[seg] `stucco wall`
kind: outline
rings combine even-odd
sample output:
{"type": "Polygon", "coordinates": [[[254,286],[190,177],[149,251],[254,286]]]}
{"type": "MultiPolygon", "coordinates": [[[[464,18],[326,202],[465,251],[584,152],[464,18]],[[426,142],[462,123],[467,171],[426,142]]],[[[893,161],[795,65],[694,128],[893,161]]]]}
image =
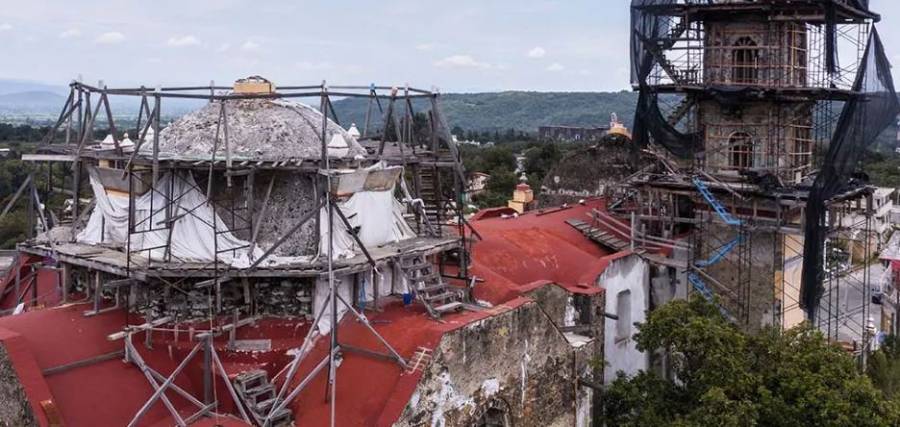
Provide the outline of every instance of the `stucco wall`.
{"type": "MultiPolygon", "coordinates": [[[[646,318],[646,311],[648,307],[649,299],[648,291],[650,270],[647,262],[637,255],[632,255],[612,262],[600,278],[600,284],[606,291],[606,312],[619,316],[623,319],[622,313],[617,313],[617,297],[621,291],[630,291],[631,304],[630,317],[632,322],[643,322],[646,318]]],[[[604,370],[604,381],[609,384],[616,376],[617,372],[621,371],[627,374],[633,374],[648,367],[648,357],[638,350],[632,337],[622,338],[617,337],[616,320],[607,319],[604,330],[604,349],[606,366],[604,370]]],[[[637,329],[631,326],[632,335],[637,329]]]]}

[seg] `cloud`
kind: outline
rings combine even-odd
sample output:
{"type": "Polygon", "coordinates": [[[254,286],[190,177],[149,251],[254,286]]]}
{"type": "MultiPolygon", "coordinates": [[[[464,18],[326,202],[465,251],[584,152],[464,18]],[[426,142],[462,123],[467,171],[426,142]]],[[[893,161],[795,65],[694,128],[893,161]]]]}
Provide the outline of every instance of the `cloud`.
{"type": "Polygon", "coordinates": [[[565,68],[562,64],[556,63],[552,64],[546,68],[547,71],[556,72],[562,71],[566,69],[565,68]]]}
{"type": "Polygon", "coordinates": [[[0,32],[9,31],[13,29],[13,27],[11,24],[7,23],[0,23],[0,32]]]}
{"type": "Polygon", "coordinates": [[[435,66],[445,68],[468,68],[489,69],[494,67],[491,64],[478,61],[469,55],[453,55],[442,59],[434,63],[435,66]]]}
{"type": "Polygon", "coordinates": [[[421,51],[430,51],[434,49],[435,45],[434,43],[420,43],[415,46],[415,49],[421,51]]]}
{"type": "Polygon", "coordinates": [[[117,44],[122,42],[125,40],[125,36],[119,32],[107,32],[100,35],[95,39],[95,43],[102,44],[117,44]]]}
{"type": "Polygon", "coordinates": [[[59,34],[59,38],[64,39],[76,38],[81,36],[81,32],[80,30],[76,28],[72,28],[64,31],[59,34]]]}
{"type": "Polygon", "coordinates": [[[192,35],[187,35],[183,36],[178,36],[169,38],[166,45],[173,47],[180,47],[197,46],[201,44],[201,41],[196,37],[192,35]]]}
{"type": "Polygon", "coordinates": [[[257,43],[251,40],[247,40],[240,46],[241,50],[248,51],[257,51],[259,50],[261,46],[257,43]]]}
{"type": "Polygon", "coordinates": [[[228,51],[231,47],[231,45],[227,43],[222,43],[216,50],[216,52],[222,53],[228,51]]]}
{"type": "Polygon", "coordinates": [[[547,53],[545,49],[539,46],[538,46],[531,49],[527,52],[527,56],[530,58],[536,58],[534,59],[546,57],[546,53],[547,53]]]}

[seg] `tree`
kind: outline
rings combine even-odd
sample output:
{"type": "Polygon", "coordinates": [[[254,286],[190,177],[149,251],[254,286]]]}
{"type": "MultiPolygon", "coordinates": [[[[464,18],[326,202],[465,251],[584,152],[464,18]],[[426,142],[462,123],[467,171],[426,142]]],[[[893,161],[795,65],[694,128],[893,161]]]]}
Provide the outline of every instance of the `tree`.
{"type": "Polygon", "coordinates": [[[714,305],[698,298],[691,301],[674,301],[651,313],[634,338],[640,351],[662,350],[668,352],[674,381],[663,378],[654,372],[641,372],[630,378],[620,374],[604,394],[603,418],[608,426],[672,425],[677,426],[793,426],[805,425],[824,426],[892,426],[900,422],[900,408],[875,388],[868,378],[857,371],[853,358],[839,347],[829,344],[819,332],[804,325],[785,332],[766,330],[754,335],[743,333],[725,319],[714,305]]]}
{"type": "Polygon", "coordinates": [[[885,394],[889,398],[896,399],[900,398],[900,340],[897,336],[891,335],[886,337],[879,350],[872,354],[868,362],[867,369],[867,373],[873,384],[885,394]]]}
{"type": "Polygon", "coordinates": [[[559,162],[563,154],[557,144],[551,143],[542,143],[526,151],[524,165],[525,171],[533,188],[539,189],[544,176],[559,162]]]}

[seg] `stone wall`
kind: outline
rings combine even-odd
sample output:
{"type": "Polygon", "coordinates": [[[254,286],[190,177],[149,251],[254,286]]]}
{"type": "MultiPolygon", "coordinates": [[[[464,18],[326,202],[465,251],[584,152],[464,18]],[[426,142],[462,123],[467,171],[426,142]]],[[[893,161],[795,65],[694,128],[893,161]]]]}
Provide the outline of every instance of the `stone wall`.
{"type": "Polygon", "coordinates": [[[5,427],[36,426],[37,422],[29,402],[13,367],[12,362],[4,345],[0,342],[0,426],[5,427]]]}
{"type": "MultiPolygon", "coordinates": [[[[783,181],[796,182],[809,171],[812,156],[803,154],[812,152],[812,105],[799,102],[777,104],[769,102],[732,102],[728,99],[703,101],[700,105],[699,124],[705,135],[705,167],[707,172],[736,176],[743,170],[776,172],[783,181]],[[747,160],[735,161],[737,155],[729,150],[748,138],[752,141],[752,152],[747,160]]],[[[806,87],[808,83],[807,30],[793,23],[748,20],[740,22],[712,22],[707,24],[704,70],[704,79],[708,84],[727,85],[738,87],[806,87]]]]}
{"type": "MultiPolygon", "coordinates": [[[[208,318],[212,312],[227,315],[237,312],[242,316],[255,315],[295,318],[311,320],[314,284],[311,280],[299,279],[274,279],[262,279],[232,280],[222,284],[221,301],[216,301],[214,289],[196,288],[187,284],[183,285],[185,290],[179,291],[162,284],[144,284],[134,287],[133,293],[129,297],[129,305],[134,311],[151,319],[168,316],[178,321],[189,321],[208,318]]],[[[103,295],[109,303],[113,302],[114,294],[103,295]]]]}
{"type": "MultiPolygon", "coordinates": [[[[246,220],[252,217],[261,223],[257,243],[264,250],[270,247],[290,230],[305,215],[315,206],[314,176],[308,173],[260,172],[254,178],[253,207],[249,212],[244,208],[247,196],[244,187],[245,177],[234,177],[230,189],[222,175],[214,178],[214,193],[212,198],[217,201],[216,212],[229,228],[235,231],[236,237],[249,241],[253,237],[246,220]],[[273,176],[275,180],[264,217],[262,209],[269,183],[273,176]],[[234,218],[232,218],[231,199],[234,199],[234,218]]],[[[318,248],[315,231],[316,220],[314,216],[285,240],[275,251],[273,255],[291,256],[314,255],[318,248]]],[[[206,185],[206,178],[196,175],[200,187],[205,193],[206,185]]]]}
{"type": "Polygon", "coordinates": [[[768,102],[744,102],[739,105],[726,105],[714,100],[700,102],[700,123],[705,139],[705,171],[722,176],[738,176],[743,171],[769,172],[775,173],[787,183],[797,181],[796,172],[806,173],[812,159],[811,155],[805,158],[800,154],[811,152],[814,148],[801,146],[802,141],[812,143],[812,105],[800,103],[793,103],[776,105],[768,102]],[[753,150],[731,150],[738,144],[744,144],[748,137],[753,150]],[[748,152],[746,161],[734,161],[739,152],[748,152]]]}
{"type": "MultiPolygon", "coordinates": [[[[738,321],[738,325],[746,325],[749,330],[754,331],[772,323],[775,318],[774,308],[776,287],[776,277],[780,277],[781,266],[776,258],[776,240],[781,243],[781,236],[773,232],[759,230],[755,230],[745,237],[744,243],[732,250],[721,262],[703,269],[719,283],[725,287],[726,291],[719,289],[715,283],[707,283],[711,290],[718,295],[723,305],[738,321]]],[[[718,248],[737,236],[735,228],[722,225],[708,225],[709,236],[703,238],[702,254],[697,260],[708,260],[718,248]]]]}
{"type": "Polygon", "coordinates": [[[806,86],[808,77],[807,68],[808,33],[804,26],[789,22],[768,22],[762,17],[759,21],[750,20],[734,21],[706,22],[705,36],[704,80],[711,84],[748,84],[765,86],[788,87],[806,86]],[[740,77],[753,76],[752,81],[734,82],[734,66],[736,62],[735,52],[742,52],[744,59],[755,57],[755,72],[740,77]]]}
{"type": "MultiPolygon", "coordinates": [[[[573,347],[536,302],[530,302],[518,308],[474,323],[445,335],[440,343],[413,396],[395,425],[403,427],[424,425],[439,426],[472,426],[488,420],[518,426],[570,426],[576,424],[576,413],[584,417],[591,409],[583,407],[593,398],[589,392],[578,387],[576,378],[591,375],[592,346],[573,347]]],[[[577,425],[587,425],[587,420],[580,419],[577,425]]]]}

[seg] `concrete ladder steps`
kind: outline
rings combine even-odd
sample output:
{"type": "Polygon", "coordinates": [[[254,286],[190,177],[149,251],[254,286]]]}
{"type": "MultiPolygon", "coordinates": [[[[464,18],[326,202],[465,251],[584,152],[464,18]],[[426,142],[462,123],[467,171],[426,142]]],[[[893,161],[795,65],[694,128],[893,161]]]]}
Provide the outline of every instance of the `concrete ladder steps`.
{"type": "MultiPolygon", "coordinates": [[[[240,373],[234,378],[233,383],[236,392],[239,398],[257,421],[264,420],[272,409],[280,404],[275,387],[271,382],[265,370],[257,369],[240,373]]],[[[271,416],[269,425],[274,427],[291,426],[293,421],[293,415],[290,409],[284,408],[271,416]]]]}

